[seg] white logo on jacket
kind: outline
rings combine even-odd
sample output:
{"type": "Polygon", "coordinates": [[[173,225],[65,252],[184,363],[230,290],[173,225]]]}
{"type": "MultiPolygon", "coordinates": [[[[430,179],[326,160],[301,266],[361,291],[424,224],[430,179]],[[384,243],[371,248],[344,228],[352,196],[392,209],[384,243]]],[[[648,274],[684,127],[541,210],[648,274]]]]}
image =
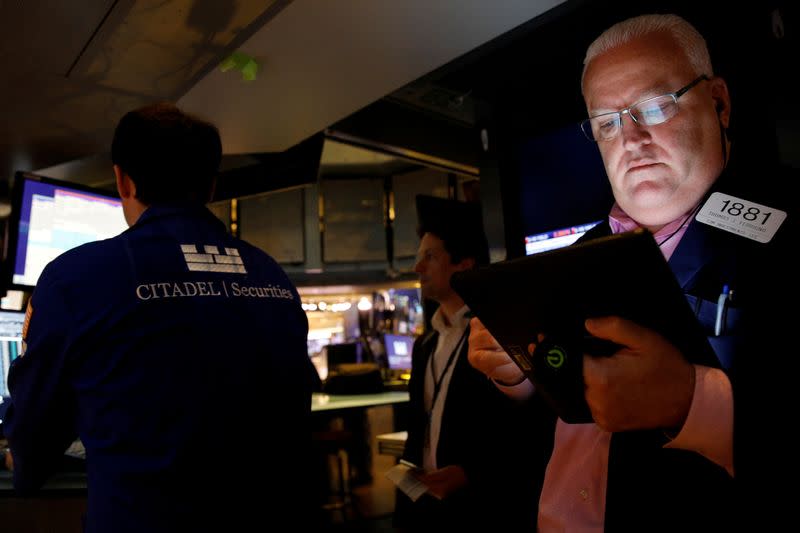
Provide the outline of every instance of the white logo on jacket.
{"type": "Polygon", "coordinates": [[[186,244],[181,244],[180,246],[188,267],[189,271],[223,272],[232,273],[247,274],[246,270],[238,250],[234,248],[225,248],[222,254],[217,246],[207,245],[203,245],[203,253],[199,252],[196,245],[186,244]]]}

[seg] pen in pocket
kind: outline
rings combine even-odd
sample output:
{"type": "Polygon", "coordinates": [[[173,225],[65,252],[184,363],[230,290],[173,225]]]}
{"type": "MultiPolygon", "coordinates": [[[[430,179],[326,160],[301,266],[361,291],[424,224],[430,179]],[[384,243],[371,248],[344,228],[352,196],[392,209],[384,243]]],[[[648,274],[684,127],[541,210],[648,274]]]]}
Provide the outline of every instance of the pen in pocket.
{"type": "Polygon", "coordinates": [[[724,331],[726,326],[728,305],[731,301],[733,296],[733,292],[726,283],[726,285],[724,285],[721,293],[718,298],[715,326],[715,335],[720,336],[724,331]]]}

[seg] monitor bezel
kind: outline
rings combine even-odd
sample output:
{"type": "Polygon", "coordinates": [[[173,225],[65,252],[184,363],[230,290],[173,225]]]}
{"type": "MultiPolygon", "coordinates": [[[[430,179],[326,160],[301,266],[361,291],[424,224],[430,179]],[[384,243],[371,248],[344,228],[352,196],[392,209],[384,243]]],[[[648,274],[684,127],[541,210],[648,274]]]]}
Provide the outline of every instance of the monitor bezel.
{"type": "Polygon", "coordinates": [[[3,254],[3,269],[1,277],[5,290],[11,290],[32,291],[36,285],[19,284],[14,282],[14,271],[18,248],[20,220],[23,197],[24,186],[26,182],[37,182],[74,191],[83,192],[116,200],[121,200],[118,195],[107,189],[102,189],[74,182],[52,178],[25,171],[17,171],[14,176],[11,198],[11,212],[7,220],[3,254]]]}

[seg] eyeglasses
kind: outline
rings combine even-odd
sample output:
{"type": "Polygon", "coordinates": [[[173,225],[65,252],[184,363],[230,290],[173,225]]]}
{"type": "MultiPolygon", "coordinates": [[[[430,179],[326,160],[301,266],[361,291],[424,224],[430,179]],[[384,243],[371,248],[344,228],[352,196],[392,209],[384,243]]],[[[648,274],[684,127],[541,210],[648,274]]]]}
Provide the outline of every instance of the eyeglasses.
{"type": "Polygon", "coordinates": [[[581,128],[585,136],[592,141],[608,141],[614,139],[620,132],[623,126],[622,120],[624,114],[628,114],[635,123],[644,126],[651,126],[661,124],[668,121],[676,115],[678,111],[677,101],[684,94],[703,81],[710,80],[706,75],[701,75],[684,87],[675,92],[646,99],[619,111],[601,114],[582,121],[581,128]]]}

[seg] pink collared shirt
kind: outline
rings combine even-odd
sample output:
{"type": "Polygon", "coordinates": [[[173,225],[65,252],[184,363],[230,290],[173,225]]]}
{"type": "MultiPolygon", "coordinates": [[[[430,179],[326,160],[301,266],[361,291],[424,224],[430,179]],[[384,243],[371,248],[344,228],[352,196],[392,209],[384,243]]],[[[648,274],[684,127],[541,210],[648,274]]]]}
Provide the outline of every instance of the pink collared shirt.
{"type": "MultiPolygon", "coordinates": [[[[554,449],[546,470],[544,484],[539,504],[538,527],[540,532],[603,532],[608,468],[608,459],[611,433],[604,431],[594,424],[567,424],[558,418],[555,434],[554,449]]],[[[733,476],[733,399],[730,381],[721,370],[696,365],[696,382],[693,400],[686,422],[678,435],[666,447],[691,450],[701,454],[723,467],[733,476]]],[[[690,213],[663,227],[654,236],[666,259],[670,258],[684,234],[694,212],[694,208],[690,213]]],[[[619,233],[640,227],[615,204],[609,216],[609,222],[613,233],[619,233]]],[[[498,387],[511,396],[518,397],[530,395],[534,388],[527,381],[516,387],[498,387]]]]}

